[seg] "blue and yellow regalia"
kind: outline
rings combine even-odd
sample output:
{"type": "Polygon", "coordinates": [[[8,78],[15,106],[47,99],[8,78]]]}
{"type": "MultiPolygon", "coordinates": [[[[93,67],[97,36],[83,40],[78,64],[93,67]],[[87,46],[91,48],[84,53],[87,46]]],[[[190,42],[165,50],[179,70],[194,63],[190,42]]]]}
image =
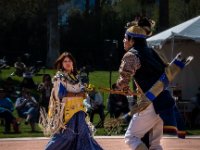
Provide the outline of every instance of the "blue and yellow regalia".
{"type": "Polygon", "coordinates": [[[45,135],[50,135],[53,137],[46,146],[46,150],[68,150],[66,149],[73,150],[89,150],[87,149],[94,150],[100,150],[102,149],[92,137],[92,125],[86,120],[86,116],[85,109],[83,105],[83,100],[85,97],[84,87],[79,80],[79,75],[75,76],[74,75],[58,71],[53,79],[54,87],[52,91],[50,101],[48,114],[41,110],[40,124],[42,125],[42,127],[45,135]]]}

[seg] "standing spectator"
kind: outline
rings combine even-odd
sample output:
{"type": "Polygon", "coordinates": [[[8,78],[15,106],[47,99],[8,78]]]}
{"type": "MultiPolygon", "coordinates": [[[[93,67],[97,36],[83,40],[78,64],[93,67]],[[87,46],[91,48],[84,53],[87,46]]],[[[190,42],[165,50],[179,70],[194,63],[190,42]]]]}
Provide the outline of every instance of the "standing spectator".
{"type": "Polygon", "coordinates": [[[15,105],[16,109],[17,109],[19,117],[25,118],[26,120],[25,119],[25,124],[31,123],[30,124],[32,130],[30,131],[34,132],[35,130],[35,124],[37,120],[38,114],[38,104],[34,97],[32,96],[31,95],[30,90],[26,88],[23,88],[22,91],[22,96],[18,98],[17,99],[15,105]]]}
{"type": "Polygon", "coordinates": [[[44,107],[48,113],[48,107],[51,94],[51,89],[52,91],[53,85],[51,80],[51,76],[49,74],[45,74],[43,77],[43,79],[42,84],[41,82],[38,86],[38,90],[41,94],[40,99],[40,106],[44,107]]]}
{"type": "Polygon", "coordinates": [[[102,124],[103,124],[105,116],[104,115],[104,108],[102,95],[96,90],[95,86],[94,86],[90,84],[88,88],[89,91],[87,96],[85,100],[84,101],[84,105],[86,106],[86,110],[90,117],[90,122],[93,122],[94,114],[97,113],[99,114],[102,124]]]}
{"type": "MultiPolygon", "coordinates": [[[[108,110],[110,114],[110,117],[118,118],[121,114],[125,114],[129,112],[129,106],[127,97],[125,95],[115,94],[110,94],[108,98],[108,110]]],[[[116,90],[117,89],[116,84],[113,84],[112,87],[113,90],[116,90]]]]}
{"type": "Polygon", "coordinates": [[[13,125],[13,129],[15,133],[19,133],[19,124],[18,124],[16,119],[13,115],[12,113],[14,109],[12,101],[7,97],[6,98],[6,94],[4,90],[5,89],[0,88],[0,118],[3,118],[5,121],[5,128],[4,133],[10,133],[11,129],[11,124],[13,125]]]}

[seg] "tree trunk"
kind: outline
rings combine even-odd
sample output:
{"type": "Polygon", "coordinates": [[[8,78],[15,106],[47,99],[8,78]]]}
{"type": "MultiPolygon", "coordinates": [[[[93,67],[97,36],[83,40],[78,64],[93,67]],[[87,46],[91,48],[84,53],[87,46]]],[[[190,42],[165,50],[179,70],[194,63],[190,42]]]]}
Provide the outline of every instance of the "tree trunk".
{"type": "Polygon", "coordinates": [[[169,26],[169,0],[159,0],[159,23],[160,27],[159,30],[162,31],[168,28],[169,26]]]}
{"type": "Polygon", "coordinates": [[[89,15],[90,5],[90,0],[86,0],[85,7],[85,11],[87,17],[89,15]]]}
{"type": "Polygon", "coordinates": [[[60,37],[58,23],[58,0],[49,0],[48,7],[49,13],[48,11],[47,26],[48,31],[47,35],[48,39],[47,42],[48,42],[47,59],[46,63],[47,67],[48,67],[52,68],[55,61],[58,57],[59,56],[60,42],[60,37]]]}

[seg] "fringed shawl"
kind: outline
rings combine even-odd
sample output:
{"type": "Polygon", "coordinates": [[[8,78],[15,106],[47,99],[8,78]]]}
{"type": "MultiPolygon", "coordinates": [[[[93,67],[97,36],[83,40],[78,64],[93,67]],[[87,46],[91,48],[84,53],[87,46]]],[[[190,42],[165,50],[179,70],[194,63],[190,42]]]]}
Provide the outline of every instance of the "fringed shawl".
{"type": "MultiPolygon", "coordinates": [[[[49,105],[49,107],[48,114],[43,107],[40,110],[40,115],[39,124],[43,131],[45,136],[51,136],[55,134],[55,133],[59,133],[65,130],[66,128],[64,117],[64,114],[65,102],[62,102],[62,98],[66,96],[67,92],[72,92],[76,93],[80,92],[84,90],[84,87],[78,82],[77,78],[78,80],[77,76],[74,81],[72,80],[73,78],[64,73],[59,71],[53,79],[54,87],[52,90],[49,105]],[[73,89],[73,91],[70,90],[73,89]],[[70,78],[70,82],[69,80],[70,78]]],[[[93,125],[87,120],[86,121],[91,131],[94,133],[95,130],[93,125]]]]}

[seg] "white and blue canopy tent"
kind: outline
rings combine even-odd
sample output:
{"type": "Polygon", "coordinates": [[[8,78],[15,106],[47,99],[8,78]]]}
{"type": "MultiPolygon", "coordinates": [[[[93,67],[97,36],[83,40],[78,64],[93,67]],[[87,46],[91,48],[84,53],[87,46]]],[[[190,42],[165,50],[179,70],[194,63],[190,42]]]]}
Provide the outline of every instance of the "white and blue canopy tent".
{"type": "Polygon", "coordinates": [[[184,100],[188,100],[195,96],[199,92],[198,88],[200,87],[200,16],[196,17],[191,19],[176,26],[166,30],[147,39],[147,42],[148,46],[153,47],[158,52],[161,57],[164,57],[169,63],[175,57],[177,53],[182,52],[183,56],[187,56],[191,55],[194,56],[194,60],[177,76],[173,83],[173,85],[175,85],[182,90],[182,97],[184,100]]]}

